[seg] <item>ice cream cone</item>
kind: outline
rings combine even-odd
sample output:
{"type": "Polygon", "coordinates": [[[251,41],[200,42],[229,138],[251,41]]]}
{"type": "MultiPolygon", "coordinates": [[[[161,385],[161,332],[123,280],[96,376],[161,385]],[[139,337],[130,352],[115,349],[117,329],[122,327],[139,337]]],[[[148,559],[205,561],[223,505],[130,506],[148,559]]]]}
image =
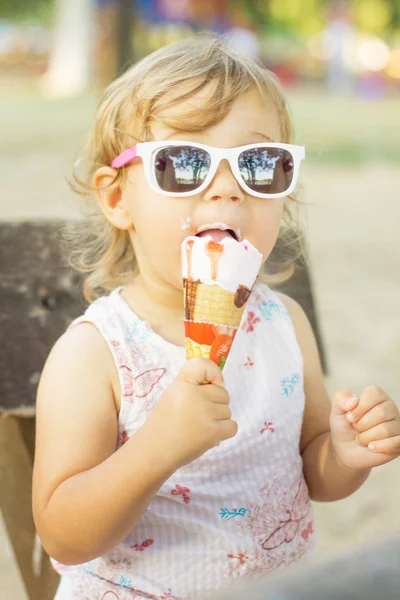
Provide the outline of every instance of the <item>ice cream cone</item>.
{"type": "Polygon", "coordinates": [[[185,314],[185,338],[186,358],[190,359],[198,356],[211,359],[223,370],[228,357],[262,261],[262,255],[247,241],[240,243],[232,238],[225,239],[218,244],[210,236],[205,238],[191,237],[187,238],[182,245],[182,256],[185,314]]]}
{"type": "Polygon", "coordinates": [[[186,358],[189,359],[197,357],[202,357],[212,360],[223,369],[234,340],[238,328],[225,325],[206,323],[202,323],[194,321],[185,321],[185,338],[186,358]]]}
{"type": "Polygon", "coordinates": [[[197,288],[200,282],[201,281],[195,281],[184,279],[184,295],[185,311],[185,315],[186,319],[190,320],[194,320],[194,314],[197,291],[197,288]]]}
{"type": "MultiPolygon", "coordinates": [[[[186,319],[207,323],[217,323],[231,326],[238,327],[245,308],[246,302],[238,306],[236,301],[237,295],[216,285],[211,285],[185,280],[184,285],[185,295],[186,319]]],[[[249,296],[251,290],[247,290],[249,296]]]]}

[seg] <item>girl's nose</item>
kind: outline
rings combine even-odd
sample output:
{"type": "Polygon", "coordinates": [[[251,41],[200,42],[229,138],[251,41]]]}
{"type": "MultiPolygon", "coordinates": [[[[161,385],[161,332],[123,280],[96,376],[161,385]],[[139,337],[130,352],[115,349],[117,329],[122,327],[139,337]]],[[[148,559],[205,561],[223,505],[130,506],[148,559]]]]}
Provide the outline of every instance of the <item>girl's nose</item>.
{"type": "Polygon", "coordinates": [[[245,194],[233,174],[230,167],[229,163],[226,159],[221,162],[213,179],[203,194],[203,198],[205,201],[226,200],[230,200],[234,202],[243,202],[245,199],[245,194]]]}

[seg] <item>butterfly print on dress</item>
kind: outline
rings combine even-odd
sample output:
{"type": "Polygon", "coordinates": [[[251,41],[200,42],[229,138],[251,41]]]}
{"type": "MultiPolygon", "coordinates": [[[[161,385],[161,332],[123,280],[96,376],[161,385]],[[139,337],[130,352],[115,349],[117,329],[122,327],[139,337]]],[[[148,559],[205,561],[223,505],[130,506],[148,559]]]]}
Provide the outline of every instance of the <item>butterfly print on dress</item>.
{"type": "Polygon", "coordinates": [[[130,398],[131,402],[134,402],[134,397],[139,398],[144,398],[150,394],[154,388],[160,381],[166,373],[166,369],[162,368],[150,369],[136,376],[135,376],[130,368],[125,365],[120,367],[123,380],[123,395],[130,398]]]}

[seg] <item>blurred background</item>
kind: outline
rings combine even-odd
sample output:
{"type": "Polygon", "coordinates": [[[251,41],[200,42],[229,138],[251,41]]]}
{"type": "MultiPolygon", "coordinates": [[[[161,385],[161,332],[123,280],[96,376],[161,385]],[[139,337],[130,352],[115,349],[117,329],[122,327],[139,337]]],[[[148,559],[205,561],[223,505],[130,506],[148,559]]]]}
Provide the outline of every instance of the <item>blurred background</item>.
{"type": "MultiPolygon", "coordinates": [[[[304,204],[303,219],[308,241],[314,294],[329,370],[325,380],[330,394],[339,386],[346,386],[359,395],[366,385],[379,384],[400,404],[400,237],[398,231],[400,213],[400,0],[355,0],[351,1],[303,0],[0,0],[0,154],[1,176],[0,220],[7,221],[80,217],[79,206],[64,178],[70,175],[73,160],[93,117],[102,88],[126,67],[161,46],[208,29],[227,36],[229,43],[254,57],[277,74],[286,90],[296,126],[296,142],[306,146],[307,156],[301,175],[301,198],[304,204]]],[[[328,557],[358,544],[373,542],[399,530],[400,460],[375,470],[363,488],[349,498],[335,503],[315,505],[319,535],[318,557],[328,557]]],[[[0,518],[0,581],[7,576],[9,594],[0,597],[21,600],[26,598],[0,518]]]]}

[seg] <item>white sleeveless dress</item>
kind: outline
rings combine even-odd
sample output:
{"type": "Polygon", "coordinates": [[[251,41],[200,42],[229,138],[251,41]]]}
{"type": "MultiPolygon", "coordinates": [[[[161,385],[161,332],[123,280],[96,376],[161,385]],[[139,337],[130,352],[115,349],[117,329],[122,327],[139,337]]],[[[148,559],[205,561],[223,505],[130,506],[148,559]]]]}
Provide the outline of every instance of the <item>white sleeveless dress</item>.
{"type": "MultiPolygon", "coordinates": [[[[290,316],[278,296],[265,284],[257,281],[251,294],[224,371],[232,415],[239,425],[238,434],[177,471],[165,482],[151,502],[138,525],[117,547],[95,560],[78,566],[68,567],[52,560],[54,567],[63,577],[56,600],[126,600],[134,598],[148,598],[160,600],[188,600],[230,585],[240,578],[266,574],[312,556],[315,546],[315,524],[307,487],[303,475],[299,444],[304,410],[303,361],[290,316]]],[[[166,341],[154,332],[147,323],[138,318],[120,294],[121,287],[98,299],[70,327],[89,321],[98,328],[108,345],[117,367],[122,391],[118,447],[125,443],[143,424],[163,393],[185,362],[185,350],[166,341]]]]}

